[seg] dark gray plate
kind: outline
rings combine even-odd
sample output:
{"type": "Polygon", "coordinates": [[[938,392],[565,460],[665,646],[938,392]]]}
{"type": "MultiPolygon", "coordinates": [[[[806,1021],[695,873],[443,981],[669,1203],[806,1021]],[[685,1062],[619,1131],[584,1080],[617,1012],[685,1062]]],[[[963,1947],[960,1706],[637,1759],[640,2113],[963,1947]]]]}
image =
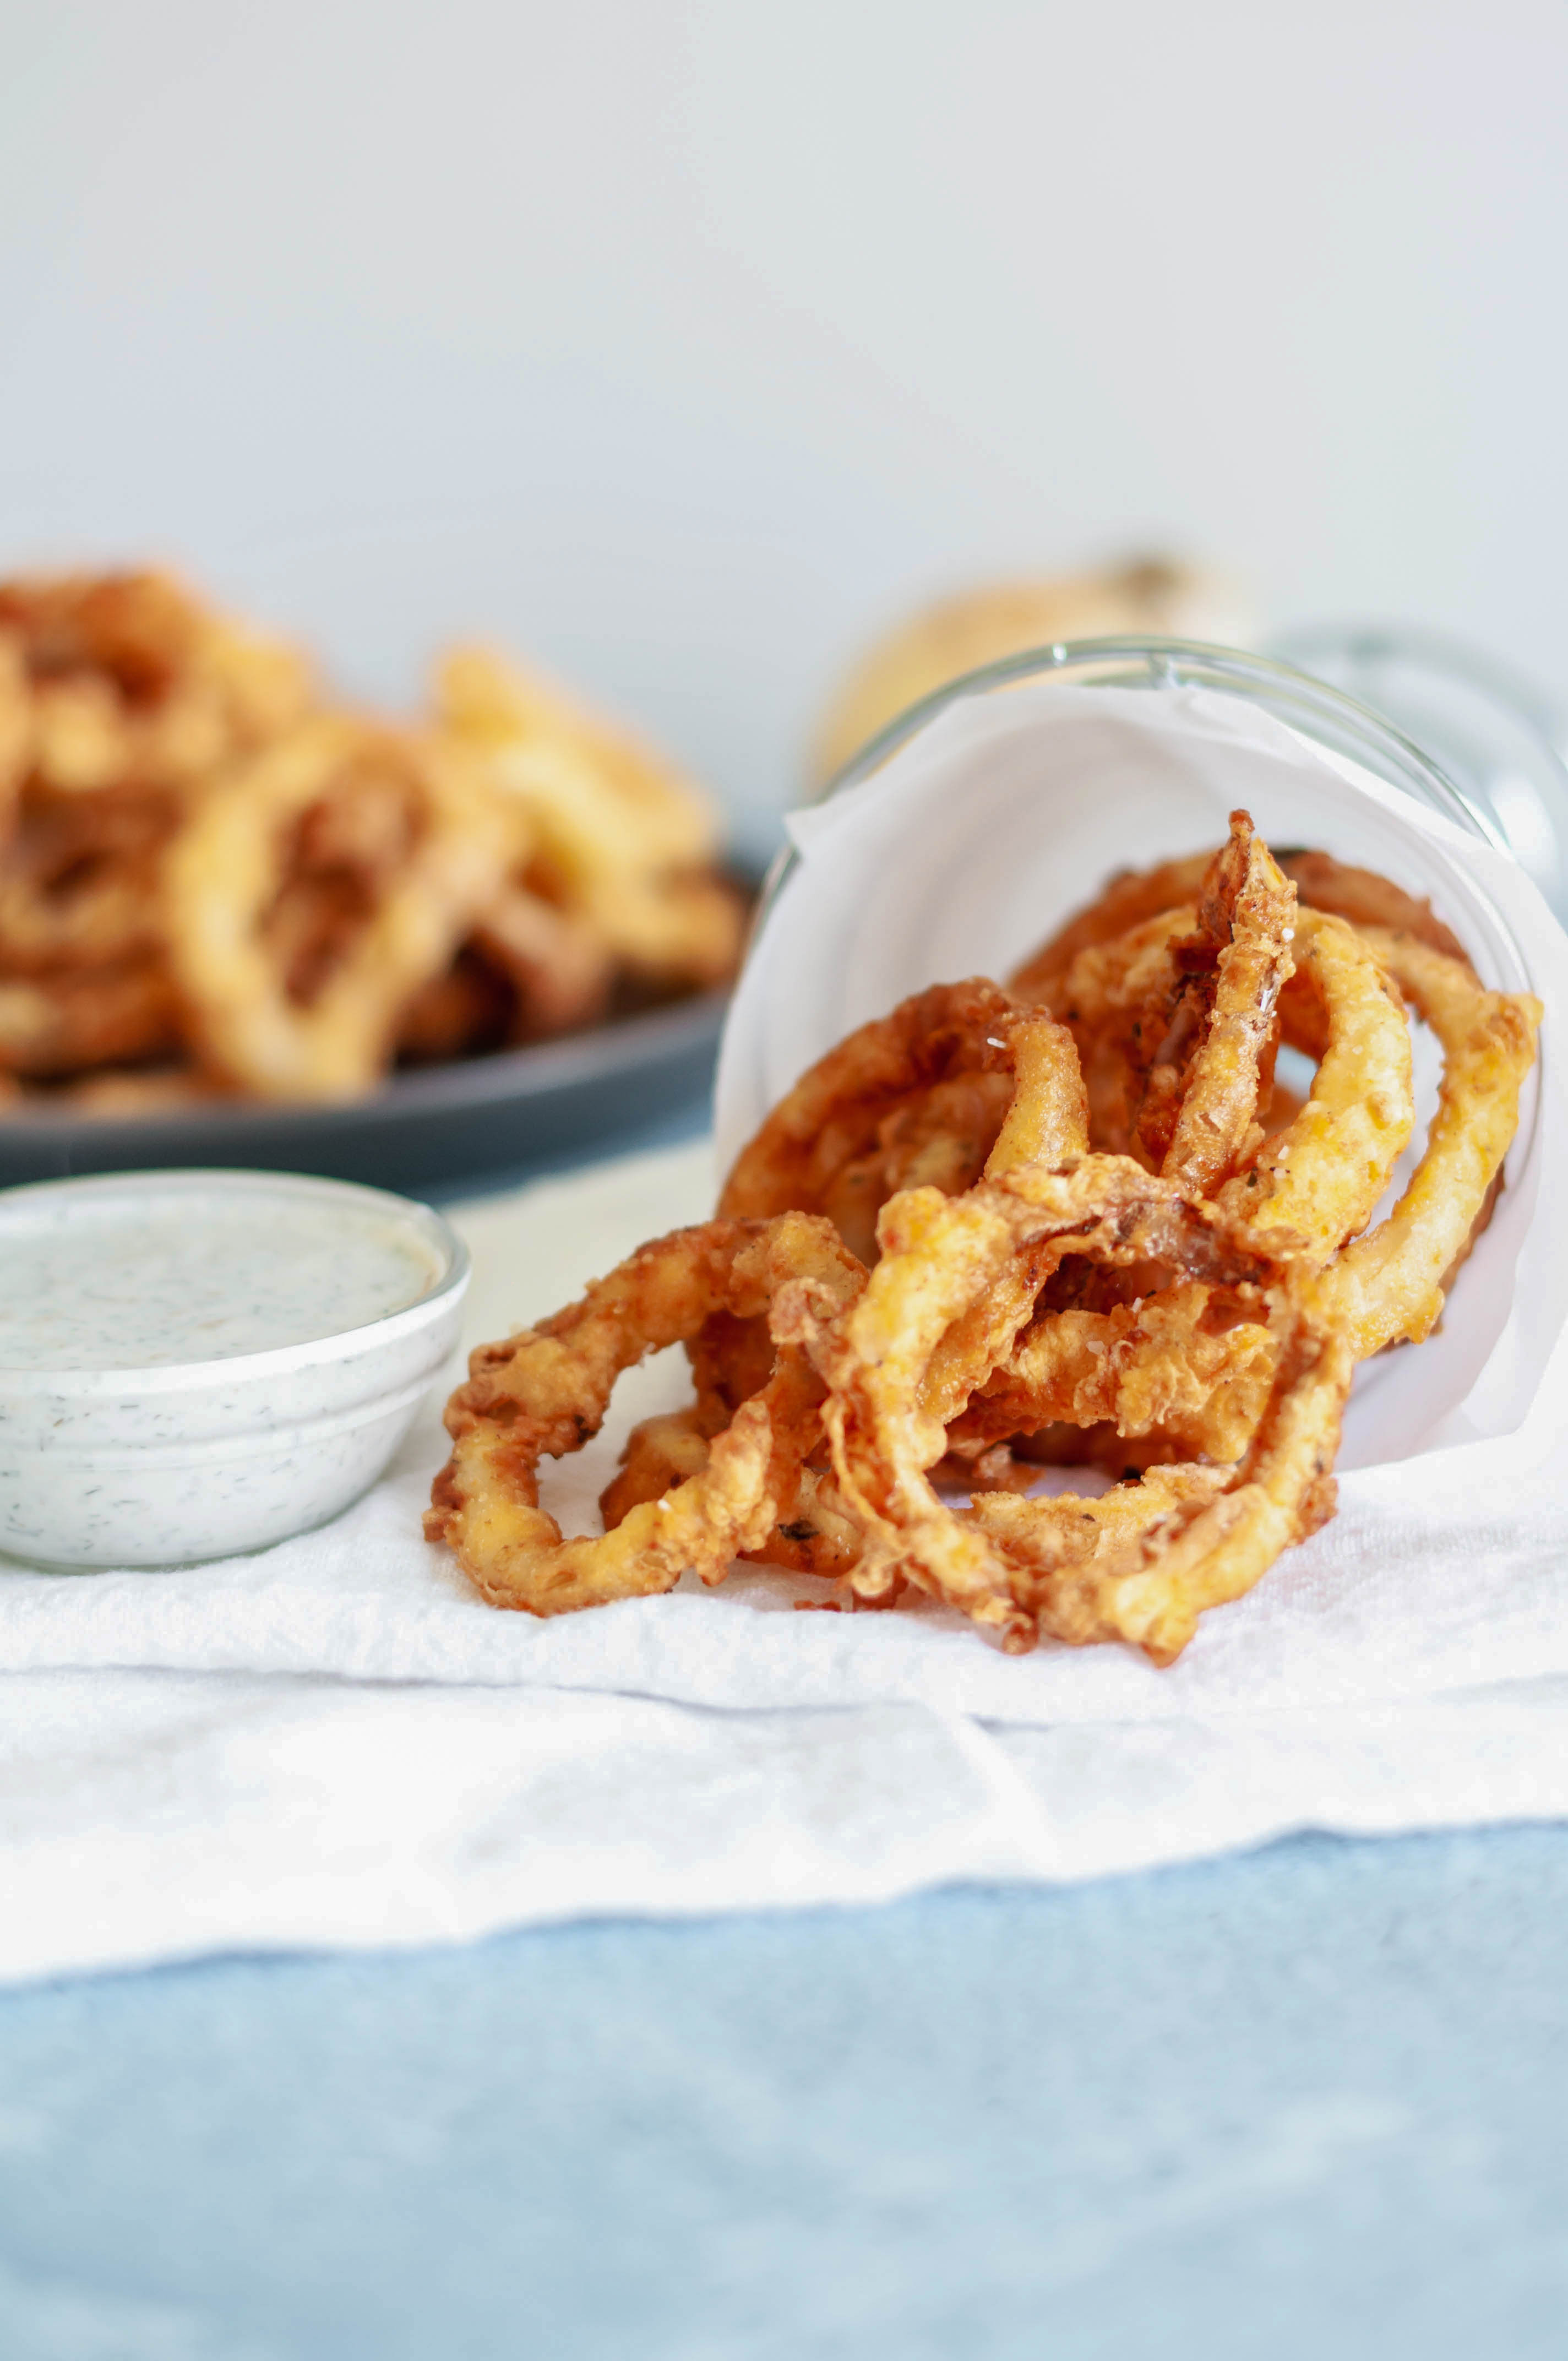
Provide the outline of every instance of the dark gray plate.
{"type": "Polygon", "coordinates": [[[341,1107],[221,1105],[113,1121],[31,1110],[0,1117],[0,1186],[82,1173],[185,1167],[260,1168],[313,1173],[418,1192],[508,1170],[558,1163],[688,1115],[695,1120],[708,1093],[728,995],[717,993],[640,1015],[576,1037],[395,1076],[373,1099],[341,1107]]]}

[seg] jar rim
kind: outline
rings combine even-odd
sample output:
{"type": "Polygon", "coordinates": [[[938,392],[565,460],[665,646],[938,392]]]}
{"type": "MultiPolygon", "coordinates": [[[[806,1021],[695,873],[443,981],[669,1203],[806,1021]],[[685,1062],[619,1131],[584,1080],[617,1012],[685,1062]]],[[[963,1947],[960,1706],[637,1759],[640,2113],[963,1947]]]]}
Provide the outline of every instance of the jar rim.
{"type": "Polygon", "coordinates": [[[814,801],[825,801],[858,784],[959,699],[1040,677],[1094,668],[1102,676],[1081,685],[1160,688],[1196,686],[1271,699],[1298,709],[1310,734],[1312,716],[1375,752],[1393,774],[1391,781],[1434,807],[1462,829],[1514,857],[1490,815],[1424,751],[1376,709],[1288,661],[1214,643],[1154,635],[1128,634],[1056,642],[1031,648],[959,675],[894,718],[823,785],[814,801]]]}
{"type": "MultiPolygon", "coordinates": [[[[1513,859],[1517,857],[1487,811],[1384,714],[1293,664],[1217,643],[1149,634],[1122,634],[1045,643],[959,674],[894,717],[807,799],[807,807],[823,803],[861,784],[950,706],[963,698],[1076,669],[1119,667],[1082,685],[1158,689],[1191,686],[1266,701],[1298,711],[1302,727],[1321,743],[1332,743],[1310,729],[1310,716],[1339,728],[1355,759],[1371,753],[1385,777],[1450,818],[1457,826],[1513,859]]],[[[775,853],[763,878],[747,932],[748,955],[800,855],[787,840],[775,853]]]]}

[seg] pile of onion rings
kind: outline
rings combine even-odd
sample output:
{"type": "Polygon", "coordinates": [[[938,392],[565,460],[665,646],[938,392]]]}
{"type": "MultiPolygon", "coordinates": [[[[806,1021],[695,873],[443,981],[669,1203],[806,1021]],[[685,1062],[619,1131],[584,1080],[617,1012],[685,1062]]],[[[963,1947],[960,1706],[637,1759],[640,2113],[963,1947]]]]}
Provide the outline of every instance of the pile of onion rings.
{"type": "Polygon", "coordinates": [[[849,1037],[797,1082],[734,1164],[713,1222],[652,1244],[555,1318],[477,1354],[446,1415],[455,1446],[425,1520],[490,1601],[542,1614],[667,1589],[689,1568],[712,1584],[739,1558],[833,1579],[838,1607],[883,1608],[926,1598],[960,1610],[1007,1650],[1120,1639],[1165,1665],[1188,1644],[1204,1610],[1250,1590],[1282,1552],[1332,1517],[1341,1418],[1357,1362],[1427,1334],[1496,1196],[1543,1011],[1532,997],[1490,993],[1431,910],[1386,881],[1312,851],[1276,860],[1241,811],[1217,852],[1114,881],[1003,987],[984,979],[933,987],[849,1037]],[[691,1406],[638,1426],[602,1501],[605,1535],[567,1542],[538,1505],[539,1456],[575,1450],[599,1428],[619,1371],[674,1341],[686,1345],[696,1385],[691,1406]],[[1439,1104],[1409,1183],[1383,1218],[1378,1208],[1416,1126],[1411,1021],[1429,1027],[1444,1059],[1439,1104]],[[1312,1066],[1304,1096],[1277,1090],[1274,1061],[1282,1045],[1312,1066]],[[1047,1466],[1092,1468],[1093,1488],[1041,1494],[1047,1466]]]}
{"type": "Polygon", "coordinates": [[[221,1093],[312,1103],[367,1094],[394,1063],[427,1063],[528,1043],[729,981],[739,957],[743,902],[718,870],[716,818],[706,798],[650,750],[485,651],[456,651],[439,668],[432,716],[413,729],[332,706],[302,655],[216,613],[166,573],[146,571],[0,581],[0,1097],[123,1114],[221,1093]]]}

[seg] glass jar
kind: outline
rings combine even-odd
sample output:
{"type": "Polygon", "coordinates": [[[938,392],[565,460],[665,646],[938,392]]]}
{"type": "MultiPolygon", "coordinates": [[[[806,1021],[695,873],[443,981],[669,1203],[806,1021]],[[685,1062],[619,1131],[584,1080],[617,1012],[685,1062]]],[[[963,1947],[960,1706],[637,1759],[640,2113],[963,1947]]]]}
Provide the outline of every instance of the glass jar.
{"type": "Polygon", "coordinates": [[[865,778],[954,701],[1046,677],[1080,685],[1157,690],[1196,686],[1261,706],[1299,731],[1354,761],[1482,839],[1512,851],[1508,838],[1483,798],[1453,778],[1387,716],[1300,665],[1219,646],[1166,639],[1122,637],[1063,642],[1019,653],[956,678],[894,720],[823,790],[826,798],[865,778]]]}
{"type": "MultiPolygon", "coordinates": [[[[1473,761],[1464,780],[1454,775],[1385,713],[1299,665],[1238,650],[1171,639],[1109,636],[1029,650],[959,676],[896,718],[824,787],[817,801],[825,802],[871,776],[959,700],[992,695],[1037,681],[1150,691],[1199,687],[1260,708],[1329,752],[1348,759],[1467,832],[1517,860],[1546,892],[1545,876],[1557,877],[1558,846],[1568,874],[1568,769],[1563,769],[1561,834],[1548,794],[1556,790],[1538,745],[1533,776],[1542,784],[1533,803],[1521,788],[1512,803],[1497,790],[1497,763],[1473,761]],[[1519,845],[1535,843],[1535,860],[1524,860],[1519,845]],[[1478,773],[1494,780],[1491,793],[1478,783],[1478,773]]],[[[777,856],[764,883],[753,939],[796,860],[788,845],[777,856]]],[[[1498,711],[1491,744],[1501,746],[1511,707],[1493,694],[1498,711]]],[[[1319,642],[1324,664],[1335,659],[1343,635],[1328,632],[1319,642]]]]}
{"type": "MultiPolygon", "coordinates": [[[[791,826],[795,840],[774,866],[733,1003],[720,1057],[714,1116],[718,1163],[726,1167],[798,1075],[853,1030],[934,981],[981,973],[1006,977],[1116,870],[1146,868],[1223,838],[1226,811],[1245,803],[1277,848],[1318,846],[1431,900],[1495,990],[1536,993],[1552,1010],[1568,1005],[1568,941],[1524,873],[1493,804],[1448,773],[1386,717],[1317,677],[1269,657],[1169,640],[1121,638],[1054,645],[1003,661],[955,681],[890,724],[791,826]]],[[[1442,1332],[1388,1381],[1382,1364],[1361,1384],[1343,1465],[1364,1465],[1514,1430],[1528,1412],[1568,1314],[1568,1266],[1556,1252],[1553,1224],[1532,1220],[1568,1143],[1550,1023],[1524,1096],[1504,1197],[1442,1332]]],[[[1436,1101],[1436,1071],[1418,1089],[1427,1109],[1436,1101]]]]}
{"type": "Polygon", "coordinates": [[[1544,692],[1509,664],[1448,634],[1414,626],[1332,622],[1292,630],[1273,639],[1270,652],[1384,715],[1458,786],[1540,888],[1561,921],[1568,918],[1568,724],[1544,692]]]}
{"type": "MultiPolygon", "coordinates": [[[[1518,850],[1523,824],[1510,836],[1496,795],[1453,776],[1385,715],[1321,678],[1276,658],[1198,642],[1130,636],[1063,642],[1025,652],[960,675],[900,715],[827,785],[817,802],[829,804],[879,774],[906,749],[914,750],[956,706],[1042,685],[1139,692],[1152,695],[1197,689],[1267,714],[1330,757],[1354,765],[1530,873],[1518,850]]],[[[1514,929],[1478,880],[1466,884],[1469,947],[1489,983],[1509,992],[1532,989],[1530,965],[1514,929]]],[[[751,936],[753,959],[800,858],[791,844],[777,856],[764,885],[751,936]]],[[[1148,860],[1135,837],[1130,844],[1118,840],[1102,873],[1148,860]]],[[[1299,843],[1314,841],[1310,810],[1301,812],[1299,843]]],[[[1539,836],[1549,827],[1544,802],[1534,823],[1539,836]]],[[[1568,799],[1565,796],[1563,844],[1568,848],[1568,799]]],[[[1400,881],[1421,891],[1416,875],[1400,881]]]]}

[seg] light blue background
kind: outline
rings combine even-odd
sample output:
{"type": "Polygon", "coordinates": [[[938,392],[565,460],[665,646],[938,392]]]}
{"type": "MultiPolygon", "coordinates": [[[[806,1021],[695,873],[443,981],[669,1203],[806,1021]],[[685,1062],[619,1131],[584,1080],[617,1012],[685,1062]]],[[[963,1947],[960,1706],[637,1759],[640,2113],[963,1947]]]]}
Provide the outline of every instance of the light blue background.
{"type": "Polygon", "coordinates": [[[877,1910],[534,1930],[461,1951],[367,1959],[247,1960],[20,1992],[0,2000],[0,2349],[10,2361],[466,2361],[528,2355],[608,2361],[820,2356],[1146,2356],[1290,2361],[1561,2356],[1568,2345],[1568,1830],[1550,1828],[1354,1844],[1304,1837],[1250,1857],[1068,1891],[953,1891],[877,1910]]]}

